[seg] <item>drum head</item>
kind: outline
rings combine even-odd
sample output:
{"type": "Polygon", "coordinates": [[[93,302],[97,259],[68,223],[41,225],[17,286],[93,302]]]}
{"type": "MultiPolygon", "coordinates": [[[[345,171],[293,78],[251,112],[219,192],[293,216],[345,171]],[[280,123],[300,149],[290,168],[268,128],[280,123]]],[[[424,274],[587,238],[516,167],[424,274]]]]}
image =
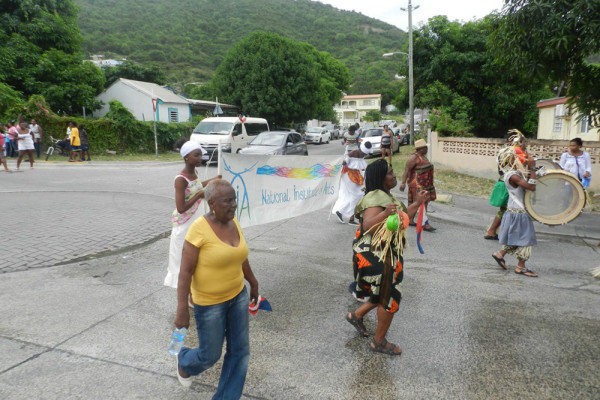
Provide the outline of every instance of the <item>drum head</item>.
{"type": "Polygon", "coordinates": [[[535,159],[536,167],[542,168],[543,166],[547,171],[552,170],[562,170],[562,169],[559,164],[551,159],[540,158],[542,159],[535,159]]]}
{"type": "Polygon", "coordinates": [[[579,180],[569,172],[553,170],[538,178],[537,179],[536,191],[526,191],[525,195],[524,204],[526,210],[532,218],[542,223],[549,225],[559,225],[568,223],[577,217],[581,212],[585,205],[586,199],[585,192],[579,180]]]}

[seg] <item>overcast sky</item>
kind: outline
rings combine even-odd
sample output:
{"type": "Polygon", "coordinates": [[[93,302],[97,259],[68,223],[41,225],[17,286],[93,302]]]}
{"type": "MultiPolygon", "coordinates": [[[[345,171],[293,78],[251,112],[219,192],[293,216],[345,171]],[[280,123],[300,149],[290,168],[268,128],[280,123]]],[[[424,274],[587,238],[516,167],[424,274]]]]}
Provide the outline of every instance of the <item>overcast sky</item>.
{"type": "MultiPolygon", "coordinates": [[[[420,23],[426,23],[429,18],[438,15],[446,15],[449,20],[458,20],[464,22],[470,21],[474,19],[479,19],[489,14],[494,10],[500,10],[505,1],[501,0],[412,0],[413,11],[412,15],[413,23],[413,27],[418,27],[420,23]],[[420,7],[415,10],[416,5],[420,7]]],[[[400,8],[407,8],[408,0],[317,0],[323,3],[331,5],[339,9],[359,12],[366,16],[374,18],[396,26],[403,30],[407,31],[408,27],[408,17],[407,12],[401,11],[400,8]]]]}

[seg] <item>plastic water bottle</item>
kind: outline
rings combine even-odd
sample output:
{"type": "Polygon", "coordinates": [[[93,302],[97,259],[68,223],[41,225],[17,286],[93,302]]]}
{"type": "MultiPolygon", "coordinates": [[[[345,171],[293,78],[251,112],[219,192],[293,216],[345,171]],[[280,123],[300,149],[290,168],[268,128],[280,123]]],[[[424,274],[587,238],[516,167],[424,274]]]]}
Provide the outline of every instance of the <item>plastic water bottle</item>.
{"type": "Polygon", "coordinates": [[[582,182],[583,188],[588,188],[590,184],[591,178],[591,176],[589,176],[582,179],[584,180],[582,182]]]}
{"type": "Polygon", "coordinates": [[[185,336],[188,330],[184,327],[177,329],[174,330],[171,342],[168,349],[169,353],[173,355],[177,355],[180,351],[182,347],[185,336]]]}

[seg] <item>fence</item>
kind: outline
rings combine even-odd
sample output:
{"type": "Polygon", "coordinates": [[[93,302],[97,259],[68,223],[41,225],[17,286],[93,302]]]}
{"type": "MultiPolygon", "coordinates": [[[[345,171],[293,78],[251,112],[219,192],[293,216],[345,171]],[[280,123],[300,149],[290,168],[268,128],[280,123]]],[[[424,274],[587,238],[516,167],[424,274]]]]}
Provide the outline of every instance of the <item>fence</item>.
{"type": "MultiPolygon", "coordinates": [[[[492,179],[497,179],[498,175],[496,161],[496,156],[499,150],[506,142],[502,139],[439,137],[437,132],[431,132],[430,139],[430,159],[439,168],[448,169],[474,176],[492,179]]],[[[527,140],[527,151],[536,158],[544,158],[558,161],[561,155],[568,150],[569,140],[543,140],[527,140]]],[[[582,149],[590,154],[592,165],[592,179],[590,187],[593,191],[600,191],[600,142],[585,141],[582,149]]]]}

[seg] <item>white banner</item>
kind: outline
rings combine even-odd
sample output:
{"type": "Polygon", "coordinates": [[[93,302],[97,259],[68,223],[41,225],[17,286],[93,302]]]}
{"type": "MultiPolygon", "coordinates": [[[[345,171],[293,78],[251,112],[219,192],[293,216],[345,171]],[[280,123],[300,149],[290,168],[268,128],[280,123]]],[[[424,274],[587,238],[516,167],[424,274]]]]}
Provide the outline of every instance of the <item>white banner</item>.
{"type": "Polygon", "coordinates": [[[231,183],[236,192],[238,205],[236,216],[242,227],[257,225],[302,215],[331,205],[337,200],[343,156],[283,156],[241,155],[222,153],[222,177],[231,183]]]}

